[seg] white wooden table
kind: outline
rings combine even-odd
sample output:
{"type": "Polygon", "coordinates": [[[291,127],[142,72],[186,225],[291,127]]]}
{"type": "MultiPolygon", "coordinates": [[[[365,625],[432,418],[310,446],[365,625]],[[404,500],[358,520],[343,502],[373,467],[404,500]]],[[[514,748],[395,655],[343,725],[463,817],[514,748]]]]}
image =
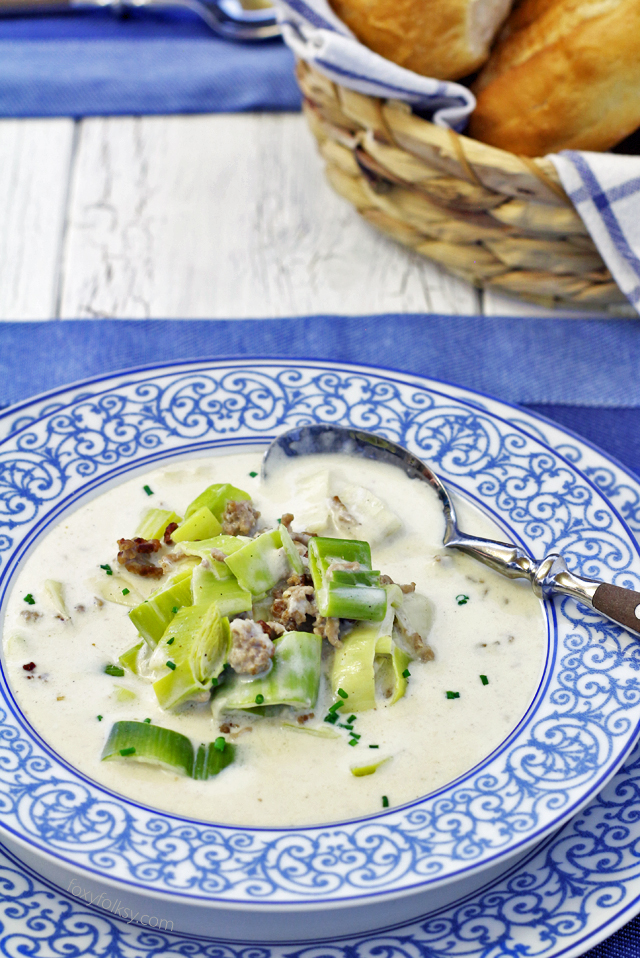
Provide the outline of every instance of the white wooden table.
{"type": "Polygon", "coordinates": [[[325,182],[321,161],[301,115],[284,113],[98,118],[84,119],[0,120],[0,319],[115,318],[262,318],[322,314],[350,315],[395,312],[432,312],[444,314],[541,315],[545,312],[496,293],[479,294],[472,287],[373,231],[325,182]]]}

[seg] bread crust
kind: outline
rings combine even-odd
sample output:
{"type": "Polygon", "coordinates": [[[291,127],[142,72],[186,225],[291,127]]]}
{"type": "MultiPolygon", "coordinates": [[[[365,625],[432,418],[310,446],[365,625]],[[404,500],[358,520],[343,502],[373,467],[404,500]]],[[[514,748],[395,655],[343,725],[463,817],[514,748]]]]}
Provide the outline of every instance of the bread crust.
{"type": "Polygon", "coordinates": [[[567,148],[601,151],[609,149],[640,126],[640,0],[525,0],[509,20],[486,66],[473,88],[478,98],[478,105],[471,118],[470,133],[475,138],[518,154],[537,156],[567,148]]]}
{"type": "Polygon", "coordinates": [[[458,79],[476,70],[488,57],[489,45],[507,14],[512,0],[330,0],[330,4],[337,15],[366,46],[395,63],[422,75],[444,79],[458,79]]]}

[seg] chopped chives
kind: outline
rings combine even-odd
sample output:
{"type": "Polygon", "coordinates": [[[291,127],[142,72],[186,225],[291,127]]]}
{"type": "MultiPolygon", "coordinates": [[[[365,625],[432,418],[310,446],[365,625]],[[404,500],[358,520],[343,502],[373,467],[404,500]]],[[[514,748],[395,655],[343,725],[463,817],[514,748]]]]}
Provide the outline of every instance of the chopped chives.
{"type": "Polygon", "coordinates": [[[481,674],[479,677],[481,681],[481,683],[485,686],[489,684],[489,681],[487,676],[481,674]]]}
{"type": "Polygon", "coordinates": [[[122,591],[123,596],[130,594],[130,590],[127,588],[123,588],[122,591]]]}
{"type": "Polygon", "coordinates": [[[335,703],[334,703],[328,708],[329,713],[333,713],[337,711],[342,706],[342,702],[340,701],[335,703]]]}
{"type": "Polygon", "coordinates": [[[147,485],[143,485],[143,489],[148,496],[150,496],[154,494],[152,489],[147,485]]]}
{"type": "Polygon", "coordinates": [[[102,715],[98,715],[97,718],[98,721],[102,721],[103,717],[102,715]]]}
{"type": "Polygon", "coordinates": [[[252,471],[249,473],[250,477],[254,478],[257,477],[258,473],[256,471],[252,471]]]}
{"type": "Polygon", "coordinates": [[[173,608],[172,606],[172,612],[174,615],[178,613],[179,609],[179,607],[178,606],[174,606],[173,608]]]}
{"type": "Polygon", "coordinates": [[[330,712],[326,717],[325,715],[324,721],[329,723],[331,724],[335,724],[338,720],[338,716],[335,712],[330,712]]]}
{"type": "Polygon", "coordinates": [[[147,724],[151,724],[151,718],[146,718],[142,721],[147,724]]]}
{"type": "Polygon", "coordinates": [[[214,741],[213,746],[217,751],[222,752],[225,750],[226,740],[221,735],[214,741]]]}
{"type": "Polygon", "coordinates": [[[348,698],[348,693],[341,688],[338,688],[337,693],[341,698],[346,699],[348,698]]]}
{"type": "Polygon", "coordinates": [[[342,724],[342,722],[339,727],[344,728],[348,730],[353,730],[354,725],[350,723],[346,724],[342,724]]]}
{"type": "Polygon", "coordinates": [[[32,594],[28,593],[24,598],[23,601],[30,605],[31,605],[35,604],[35,600],[32,594]]]}
{"type": "Polygon", "coordinates": [[[468,596],[464,594],[460,594],[456,596],[456,601],[459,606],[466,604],[469,600],[469,596],[468,596]]]}
{"type": "Polygon", "coordinates": [[[451,691],[447,691],[446,694],[447,699],[456,699],[460,697],[460,693],[459,692],[451,691]]]}
{"type": "Polygon", "coordinates": [[[170,660],[168,660],[165,665],[173,671],[176,669],[176,664],[170,660]]]}
{"type": "Polygon", "coordinates": [[[256,704],[261,705],[264,703],[264,695],[260,693],[256,695],[255,700],[256,704]]]}
{"type": "Polygon", "coordinates": [[[218,685],[219,683],[219,682],[218,678],[214,677],[213,679],[212,677],[211,685],[214,687],[218,685]]]}
{"type": "Polygon", "coordinates": [[[371,744],[370,743],[369,748],[374,749],[378,749],[379,747],[379,745],[375,744],[371,744]]]}
{"type": "Polygon", "coordinates": [[[105,571],[107,575],[112,575],[113,573],[111,566],[107,563],[99,565],[101,566],[99,567],[105,571]]]}
{"type": "Polygon", "coordinates": [[[350,716],[349,716],[347,720],[350,723],[355,721],[357,717],[355,714],[350,716]]]}
{"type": "Polygon", "coordinates": [[[348,743],[351,746],[356,746],[358,743],[358,739],[355,738],[351,738],[348,743]]]}
{"type": "Polygon", "coordinates": [[[411,674],[409,669],[407,668],[402,672],[402,676],[405,678],[411,677],[410,676],[411,674]]]}
{"type": "Polygon", "coordinates": [[[124,676],[125,672],[123,668],[119,666],[112,664],[108,664],[103,671],[107,674],[114,677],[120,677],[124,676]]]}
{"type": "Polygon", "coordinates": [[[173,644],[175,637],[171,637],[168,641],[167,639],[167,645],[169,645],[173,644]]]}
{"type": "Polygon", "coordinates": [[[361,735],[354,732],[352,732],[351,735],[351,737],[357,740],[361,739],[361,735]]]}
{"type": "Polygon", "coordinates": [[[132,755],[136,752],[136,748],[134,747],[130,747],[119,750],[119,754],[122,756],[127,756],[132,755]]]}
{"type": "Polygon", "coordinates": [[[383,795],[382,798],[382,807],[384,808],[388,808],[389,806],[389,802],[388,797],[383,795]]]}

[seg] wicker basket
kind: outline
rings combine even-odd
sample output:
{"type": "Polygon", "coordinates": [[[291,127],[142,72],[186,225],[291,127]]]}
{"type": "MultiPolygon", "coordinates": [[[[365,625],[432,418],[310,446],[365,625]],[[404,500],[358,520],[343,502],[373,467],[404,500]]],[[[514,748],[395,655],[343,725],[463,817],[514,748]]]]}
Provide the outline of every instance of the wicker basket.
{"type": "Polygon", "coordinates": [[[564,191],[552,163],[548,159],[520,157],[444,129],[414,115],[405,103],[368,97],[334,83],[300,60],[297,66],[297,78],[304,97],[304,112],[325,160],[328,181],[370,223],[403,244],[432,259],[479,288],[495,289],[546,306],[604,311],[617,315],[636,315],[616,285],[581,220],[564,191]]]}

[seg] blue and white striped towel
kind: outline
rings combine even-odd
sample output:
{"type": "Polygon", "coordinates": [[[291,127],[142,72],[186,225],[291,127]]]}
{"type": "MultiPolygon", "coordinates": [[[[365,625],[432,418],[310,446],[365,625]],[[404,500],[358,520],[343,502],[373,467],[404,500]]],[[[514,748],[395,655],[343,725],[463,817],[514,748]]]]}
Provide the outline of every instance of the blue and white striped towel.
{"type": "MultiPolygon", "coordinates": [[[[424,77],[396,65],[366,48],[333,13],[327,0],[275,0],[285,40],[296,56],[312,64],[317,70],[336,82],[365,94],[402,100],[411,104],[422,113],[428,114],[436,124],[462,131],[475,105],[475,99],[470,91],[459,84],[424,77]]],[[[616,282],[636,310],[640,313],[640,157],[626,157],[605,153],[565,151],[549,157],[555,165],[564,188],[570,197],[616,282]]]]}

